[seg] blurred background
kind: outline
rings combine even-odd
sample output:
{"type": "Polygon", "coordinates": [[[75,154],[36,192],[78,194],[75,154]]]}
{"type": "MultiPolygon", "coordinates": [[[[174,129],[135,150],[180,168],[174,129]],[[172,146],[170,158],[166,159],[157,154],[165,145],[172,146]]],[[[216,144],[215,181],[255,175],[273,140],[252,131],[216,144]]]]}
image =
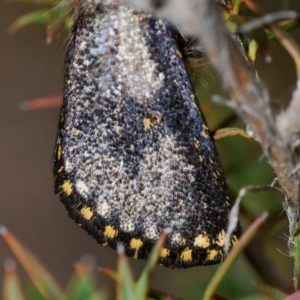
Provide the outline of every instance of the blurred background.
{"type": "MultiPolygon", "coordinates": [[[[73,269],[73,263],[86,254],[93,255],[99,266],[116,268],[116,253],[112,250],[101,247],[69,218],[65,209],[53,192],[53,179],[51,164],[58,122],[59,107],[28,111],[21,110],[20,106],[22,102],[34,98],[57,95],[61,93],[65,50],[68,39],[64,34],[50,44],[46,44],[43,25],[27,27],[13,34],[8,34],[7,27],[19,16],[36,8],[35,6],[22,3],[16,3],[0,0],[0,185],[1,193],[0,204],[0,222],[10,230],[34,252],[62,284],[66,283],[73,269]]],[[[287,238],[287,225],[281,202],[283,197],[274,191],[257,194],[251,194],[245,198],[243,211],[245,223],[266,210],[272,213],[267,225],[268,235],[261,234],[258,238],[269,258],[281,272],[285,272],[286,281],[291,287],[292,273],[292,262],[288,255],[286,244],[287,238]]],[[[275,176],[263,157],[256,142],[239,137],[229,137],[217,143],[232,194],[235,195],[242,186],[257,184],[270,184],[275,176]]],[[[272,63],[267,64],[262,57],[258,57],[257,66],[260,76],[269,88],[275,106],[282,107],[287,103],[295,85],[295,69],[293,63],[288,55],[276,40],[269,42],[273,59],[272,63]]],[[[186,270],[174,270],[158,267],[153,280],[153,287],[190,299],[197,299],[217,267],[196,267],[186,270]]],[[[237,293],[236,299],[262,299],[254,289],[252,282],[261,278],[248,258],[241,257],[219,290],[226,295],[226,290],[235,289],[237,293]]],[[[214,105],[209,101],[204,101],[203,109],[210,127],[214,130],[232,113],[227,109],[214,105]]],[[[260,3],[266,12],[290,9],[300,12],[300,0],[282,0],[264,1],[260,3]]],[[[12,255],[0,239],[0,263],[12,255]]],[[[144,262],[131,260],[137,274],[144,262]]],[[[300,32],[297,30],[291,34],[300,42],[300,32]]],[[[238,121],[232,120],[229,126],[244,126],[238,121]]],[[[110,281],[100,277],[104,284],[113,285],[110,281]]]]}

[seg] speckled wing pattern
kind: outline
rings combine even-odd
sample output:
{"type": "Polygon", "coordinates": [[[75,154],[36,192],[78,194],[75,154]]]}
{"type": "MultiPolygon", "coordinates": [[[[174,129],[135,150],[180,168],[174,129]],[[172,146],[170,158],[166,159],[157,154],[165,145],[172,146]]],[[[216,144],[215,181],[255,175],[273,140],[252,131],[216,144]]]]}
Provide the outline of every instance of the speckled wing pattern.
{"type": "MultiPolygon", "coordinates": [[[[118,1],[102,0],[85,0],[80,6],[73,31],[73,36],[68,49],[65,74],[64,99],[53,166],[55,175],[56,191],[67,208],[71,217],[103,245],[116,248],[118,243],[124,243],[126,255],[145,259],[164,229],[169,227],[172,231],[160,253],[159,264],[171,267],[187,267],[218,263],[225,258],[224,247],[230,207],[226,183],[215,147],[203,117],[195,102],[195,95],[190,83],[174,34],[167,22],[133,10],[125,6],[111,3],[118,1]]],[[[231,237],[231,246],[237,241],[239,233],[238,228],[231,237]]]]}

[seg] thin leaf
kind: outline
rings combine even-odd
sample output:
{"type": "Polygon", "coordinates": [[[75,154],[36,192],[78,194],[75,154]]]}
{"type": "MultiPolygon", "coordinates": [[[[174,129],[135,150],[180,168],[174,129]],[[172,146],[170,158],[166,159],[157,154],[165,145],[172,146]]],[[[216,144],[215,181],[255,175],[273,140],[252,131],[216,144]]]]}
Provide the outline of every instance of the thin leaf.
{"type": "Polygon", "coordinates": [[[47,43],[48,43],[52,42],[63,29],[65,29],[69,32],[71,29],[73,22],[73,18],[70,18],[71,10],[70,2],[65,1],[61,1],[56,5],[52,7],[53,8],[48,11],[48,17],[46,31],[46,39],[47,43]]]}
{"type": "Polygon", "coordinates": [[[116,272],[115,271],[108,268],[98,268],[99,272],[105,276],[115,281],[119,280],[118,279],[118,276],[116,272]]]}
{"type": "Polygon", "coordinates": [[[300,78],[300,48],[296,41],[287,33],[284,31],[278,26],[273,24],[274,25],[270,25],[270,28],[276,36],[281,44],[286,50],[289,54],[293,60],[295,64],[297,73],[297,77],[300,78]]]}
{"type": "Polygon", "coordinates": [[[257,57],[257,53],[259,46],[257,42],[253,39],[249,42],[247,54],[251,62],[255,62],[257,57]]]}
{"type": "Polygon", "coordinates": [[[252,139],[252,136],[250,135],[244,130],[240,128],[223,128],[217,130],[214,135],[214,140],[218,140],[223,138],[225,137],[232,136],[236,136],[238,135],[248,139],[252,139]]]}
{"type": "Polygon", "coordinates": [[[28,13],[22,16],[17,19],[8,27],[8,31],[12,33],[26,26],[31,25],[42,24],[46,24],[48,11],[47,9],[41,9],[36,11],[28,13]]]}
{"type": "Polygon", "coordinates": [[[14,260],[7,260],[4,265],[4,269],[3,290],[3,300],[17,300],[15,299],[21,300],[25,300],[24,295],[22,291],[20,281],[17,274],[16,269],[16,264],[14,260]]]}
{"type": "Polygon", "coordinates": [[[47,299],[53,299],[57,300],[60,299],[64,299],[61,289],[53,278],[44,267],[31,252],[22,245],[4,226],[0,226],[0,233],[10,249],[14,254],[18,261],[20,263],[32,282],[47,299]]]}
{"type": "Polygon", "coordinates": [[[81,259],[81,261],[75,264],[75,272],[68,285],[66,293],[66,298],[72,300],[90,299],[96,289],[96,280],[95,275],[93,272],[95,268],[95,264],[94,260],[81,259]]]}
{"type": "Polygon", "coordinates": [[[169,232],[169,230],[165,230],[161,235],[159,239],[152,250],[150,255],[142,272],[136,284],[135,292],[136,298],[137,299],[146,299],[149,287],[149,282],[154,269],[156,267],[157,263],[160,253],[162,247],[166,239],[169,232]]]}
{"type": "MultiPolygon", "coordinates": [[[[275,35],[281,44],[286,50],[287,51],[294,61],[296,67],[297,75],[298,79],[300,76],[300,48],[298,44],[296,42],[290,35],[277,25],[275,23],[271,23],[267,26],[274,35],[275,35]]],[[[263,13],[261,9],[258,4],[251,0],[244,0],[245,3],[258,17],[263,15],[263,13]]],[[[290,12],[290,17],[292,17],[296,18],[298,15],[294,12],[290,12]]]]}
{"type": "Polygon", "coordinates": [[[257,218],[249,227],[244,233],[237,244],[235,246],[228,255],[228,256],[218,269],[214,276],[210,281],[204,293],[203,300],[209,300],[212,298],[217,287],[232,266],[234,262],[258,230],[267,217],[267,213],[264,214],[257,218]]]}
{"type": "Polygon", "coordinates": [[[25,286],[26,288],[26,299],[35,300],[45,300],[45,298],[32,282],[30,282],[25,286]]]}
{"type": "MultiPolygon", "coordinates": [[[[125,257],[124,252],[124,248],[122,244],[118,245],[118,251],[119,255],[118,260],[118,271],[117,292],[117,300],[131,300],[136,299],[134,291],[134,286],[133,279],[130,268],[128,263],[128,259],[125,257]]],[[[143,299],[138,299],[141,300],[143,299]]]]}
{"type": "Polygon", "coordinates": [[[46,108],[55,107],[60,107],[62,104],[62,95],[54,95],[56,96],[51,96],[47,97],[32,99],[21,103],[20,108],[23,110],[34,110],[46,108]]]}
{"type": "Polygon", "coordinates": [[[284,293],[276,288],[270,286],[265,284],[256,282],[254,284],[259,291],[268,299],[273,300],[285,300],[287,296],[288,295],[284,293]]]}

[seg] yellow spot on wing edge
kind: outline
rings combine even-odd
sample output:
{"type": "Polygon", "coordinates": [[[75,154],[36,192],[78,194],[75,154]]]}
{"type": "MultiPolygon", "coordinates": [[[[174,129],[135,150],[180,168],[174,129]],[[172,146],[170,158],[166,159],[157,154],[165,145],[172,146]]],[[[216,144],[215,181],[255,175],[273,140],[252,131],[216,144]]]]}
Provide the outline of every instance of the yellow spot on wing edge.
{"type": "Polygon", "coordinates": [[[192,261],[192,250],[188,248],[186,248],[186,249],[182,251],[180,255],[180,259],[185,262],[190,261],[192,261]]]}
{"type": "Polygon", "coordinates": [[[137,238],[132,238],[130,242],[130,248],[137,250],[139,250],[143,245],[143,243],[141,239],[137,238]]]}
{"type": "Polygon", "coordinates": [[[116,237],[117,237],[118,233],[118,231],[112,226],[108,225],[105,227],[104,234],[104,235],[106,238],[113,239],[116,237]]]}
{"type": "Polygon", "coordinates": [[[62,149],[60,140],[59,139],[57,146],[56,157],[57,155],[57,160],[60,160],[61,158],[62,153],[62,149]]]}
{"type": "Polygon", "coordinates": [[[202,124],[202,129],[208,131],[208,126],[207,128],[206,124],[202,124]]]}
{"type": "Polygon", "coordinates": [[[222,229],[219,233],[215,242],[219,247],[224,247],[225,243],[226,236],[226,232],[223,230],[222,229]]]}
{"type": "Polygon", "coordinates": [[[238,240],[237,236],[233,235],[232,234],[231,241],[233,247],[238,243],[239,239],[238,240]]]}
{"type": "Polygon", "coordinates": [[[202,137],[207,139],[210,138],[210,137],[206,131],[204,130],[202,130],[200,134],[201,134],[202,137]]]}
{"type": "Polygon", "coordinates": [[[57,173],[61,173],[64,169],[64,167],[62,166],[58,169],[57,173]]]}
{"type": "Polygon", "coordinates": [[[220,251],[213,249],[212,250],[208,250],[207,253],[207,261],[216,261],[217,256],[220,255],[223,257],[223,253],[220,251]]]}
{"type": "Polygon", "coordinates": [[[197,236],[194,241],[194,246],[202,248],[208,248],[210,245],[211,244],[209,239],[207,235],[203,234],[201,234],[197,236]]]}
{"type": "Polygon", "coordinates": [[[81,208],[80,212],[81,214],[84,218],[85,219],[89,221],[93,216],[94,214],[91,208],[87,206],[85,206],[81,208]]]}
{"type": "Polygon", "coordinates": [[[162,248],[160,252],[160,255],[159,255],[161,258],[165,258],[169,256],[170,252],[170,250],[166,248],[162,248]]]}
{"type": "Polygon", "coordinates": [[[70,180],[65,180],[61,186],[63,192],[65,192],[69,197],[72,194],[73,190],[73,185],[70,180]]]}
{"type": "Polygon", "coordinates": [[[131,249],[135,250],[134,258],[137,258],[138,256],[138,252],[143,245],[143,241],[141,239],[137,238],[132,238],[130,241],[129,245],[131,249]]]}

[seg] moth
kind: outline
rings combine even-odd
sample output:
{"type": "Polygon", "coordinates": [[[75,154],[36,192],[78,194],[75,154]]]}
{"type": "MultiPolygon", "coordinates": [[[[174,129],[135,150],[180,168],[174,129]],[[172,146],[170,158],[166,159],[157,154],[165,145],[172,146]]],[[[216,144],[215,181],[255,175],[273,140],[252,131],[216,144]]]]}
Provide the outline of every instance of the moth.
{"type": "MultiPolygon", "coordinates": [[[[126,254],[135,258],[146,258],[164,229],[172,229],[160,253],[159,262],[163,266],[185,268],[200,265],[210,265],[222,261],[226,255],[224,249],[230,204],[226,181],[215,146],[203,116],[196,103],[196,98],[182,58],[182,48],[172,26],[166,21],[138,11],[112,0],[85,0],[80,3],[67,53],[64,86],[64,101],[61,114],[53,166],[55,177],[55,191],[68,210],[70,217],[103,245],[116,249],[119,242],[124,245],[126,254]]],[[[239,232],[239,227],[230,237],[231,247],[238,240],[239,232]]]]}

